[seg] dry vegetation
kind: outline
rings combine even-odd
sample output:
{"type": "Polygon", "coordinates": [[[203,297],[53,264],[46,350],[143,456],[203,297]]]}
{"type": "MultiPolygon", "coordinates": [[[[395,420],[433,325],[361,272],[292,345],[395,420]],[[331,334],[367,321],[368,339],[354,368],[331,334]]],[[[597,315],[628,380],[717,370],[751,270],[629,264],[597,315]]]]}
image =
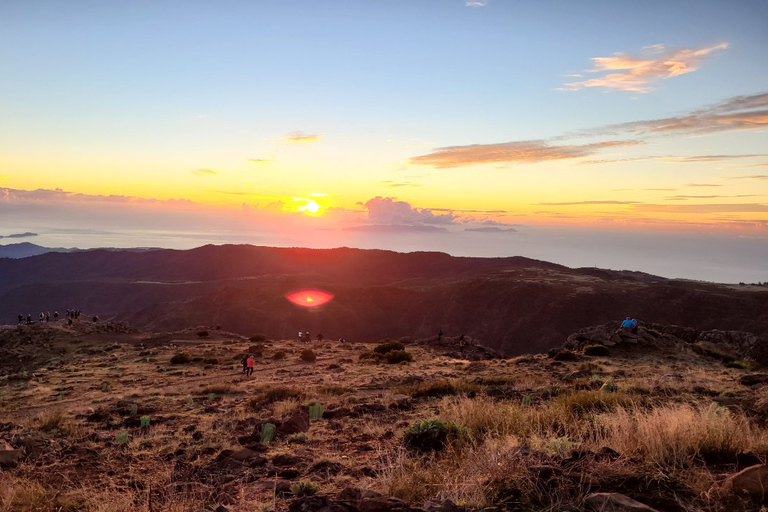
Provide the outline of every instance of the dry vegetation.
{"type": "Polygon", "coordinates": [[[18,467],[0,469],[0,512],[45,511],[201,511],[224,504],[231,510],[285,510],[295,497],[338,492],[347,487],[373,489],[421,508],[425,501],[448,499],[466,508],[500,507],[515,510],[585,511],[584,497],[591,492],[620,492],[661,510],[718,512],[760,510],[761,504],[721,494],[717,484],[737,470],[743,458],[765,462],[768,454],[767,414],[754,404],[768,397],[768,388],[740,386],[739,378],[750,371],[684,347],[658,354],[637,348],[612,348],[610,357],[581,356],[575,361],[554,361],[542,355],[470,363],[426,346],[405,345],[412,362],[373,364],[360,354],[378,353],[372,344],[304,344],[260,338],[255,375],[248,379],[239,372],[241,355],[253,349],[253,341],[213,330],[201,340],[197,330],[152,338],[137,334],[86,332],[58,327],[27,326],[0,331],[1,342],[17,351],[46,350],[52,357],[32,368],[21,363],[0,377],[0,438],[24,452],[18,467]],[[277,435],[262,445],[263,423],[281,424],[321,403],[323,418],[311,421],[308,430],[277,435]],[[410,433],[440,440],[425,450],[405,441],[410,433]],[[232,458],[246,447],[252,450],[243,463],[232,458]],[[313,362],[301,356],[310,347],[316,356],[313,362]],[[172,365],[171,359],[182,352],[185,362],[172,365]],[[13,345],[21,334],[29,342],[13,345]]]}

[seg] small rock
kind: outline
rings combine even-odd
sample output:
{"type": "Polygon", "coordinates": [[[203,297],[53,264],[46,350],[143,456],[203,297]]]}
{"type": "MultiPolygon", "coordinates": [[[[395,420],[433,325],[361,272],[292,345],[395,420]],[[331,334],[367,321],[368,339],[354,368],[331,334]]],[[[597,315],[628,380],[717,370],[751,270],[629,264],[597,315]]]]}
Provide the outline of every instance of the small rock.
{"type": "Polygon", "coordinates": [[[422,508],[426,512],[460,512],[461,508],[456,505],[456,504],[449,500],[445,500],[438,502],[428,502],[424,504],[422,508]]]}
{"type": "Polygon", "coordinates": [[[15,467],[21,459],[22,455],[22,451],[20,450],[13,449],[13,447],[4,442],[0,446],[0,467],[15,467]]]}
{"type": "Polygon", "coordinates": [[[309,414],[307,410],[303,409],[298,412],[287,420],[281,424],[276,433],[281,437],[299,433],[308,432],[310,427],[309,414]]]}
{"type": "Polygon", "coordinates": [[[619,493],[593,493],[585,498],[585,503],[593,510],[600,512],[657,512],[656,510],[626,496],[619,493]]]}
{"type": "Polygon", "coordinates": [[[764,383],[768,382],[768,374],[748,374],[740,377],[740,384],[747,386],[753,386],[764,383]]]}

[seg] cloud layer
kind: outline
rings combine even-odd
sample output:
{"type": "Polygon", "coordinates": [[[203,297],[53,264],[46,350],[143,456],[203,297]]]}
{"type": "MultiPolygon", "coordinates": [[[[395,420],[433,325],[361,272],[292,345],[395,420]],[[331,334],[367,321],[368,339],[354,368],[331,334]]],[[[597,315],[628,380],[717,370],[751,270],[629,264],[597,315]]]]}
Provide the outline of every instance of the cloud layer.
{"type": "Polygon", "coordinates": [[[594,68],[584,71],[590,74],[603,74],[594,78],[566,83],[561,90],[577,90],[585,88],[599,88],[644,93],[651,92],[650,84],[658,80],[669,78],[689,73],[698,69],[701,63],[706,57],[714,52],[728,48],[727,42],[712,47],[696,49],[689,48],[677,49],[669,49],[662,45],[655,45],[645,48],[637,55],[628,55],[621,53],[616,53],[610,57],[596,57],[591,59],[594,64],[594,68]]]}
{"type": "Polygon", "coordinates": [[[494,163],[536,163],[545,161],[578,158],[592,155],[602,149],[616,147],[636,145],[641,142],[631,141],[607,141],[583,145],[551,145],[543,141],[525,141],[488,144],[477,144],[462,146],[454,146],[438,148],[432,153],[411,158],[410,163],[418,165],[428,165],[440,168],[447,168],[494,163]]]}

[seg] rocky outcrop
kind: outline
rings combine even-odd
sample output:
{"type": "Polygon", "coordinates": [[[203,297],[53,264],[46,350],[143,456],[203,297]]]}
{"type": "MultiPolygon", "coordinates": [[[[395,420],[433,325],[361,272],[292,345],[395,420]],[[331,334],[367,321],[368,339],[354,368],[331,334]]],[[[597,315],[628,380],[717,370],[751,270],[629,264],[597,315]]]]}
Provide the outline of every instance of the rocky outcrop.
{"type": "Polygon", "coordinates": [[[632,332],[620,328],[620,322],[611,322],[586,328],[569,335],[564,345],[564,349],[582,351],[587,345],[596,345],[613,346],[621,344],[636,345],[659,348],[672,348],[683,345],[689,345],[701,353],[725,359],[753,359],[759,363],[768,365],[768,339],[748,332],[716,330],[700,331],[692,328],[641,322],[636,331],[632,332]]]}
{"type": "Polygon", "coordinates": [[[619,493],[593,493],[585,498],[585,502],[592,510],[600,512],[657,512],[656,510],[646,505],[619,493]]]}
{"type": "Polygon", "coordinates": [[[759,464],[747,468],[727,478],[723,483],[721,487],[723,491],[741,496],[765,501],[768,496],[768,465],[763,464],[759,464]]]}

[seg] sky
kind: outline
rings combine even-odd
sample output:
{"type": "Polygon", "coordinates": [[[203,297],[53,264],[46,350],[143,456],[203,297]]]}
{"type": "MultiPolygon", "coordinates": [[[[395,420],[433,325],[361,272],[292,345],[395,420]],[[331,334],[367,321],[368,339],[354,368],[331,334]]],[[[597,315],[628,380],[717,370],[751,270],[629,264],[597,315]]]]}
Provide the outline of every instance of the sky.
{"type": "Polygon", "coordinates": [[[209,243],[254,243],[258,245],[436,250],[467,256],[528,256],[569,265],[638,270],[661,275],[724,282],[768,280],[768,1],[680,1],[362,0],[89,1],[2,0],[0,8],[0,243],[28,242],[65,247],[144,246],[187,248],[209,243]]]}

